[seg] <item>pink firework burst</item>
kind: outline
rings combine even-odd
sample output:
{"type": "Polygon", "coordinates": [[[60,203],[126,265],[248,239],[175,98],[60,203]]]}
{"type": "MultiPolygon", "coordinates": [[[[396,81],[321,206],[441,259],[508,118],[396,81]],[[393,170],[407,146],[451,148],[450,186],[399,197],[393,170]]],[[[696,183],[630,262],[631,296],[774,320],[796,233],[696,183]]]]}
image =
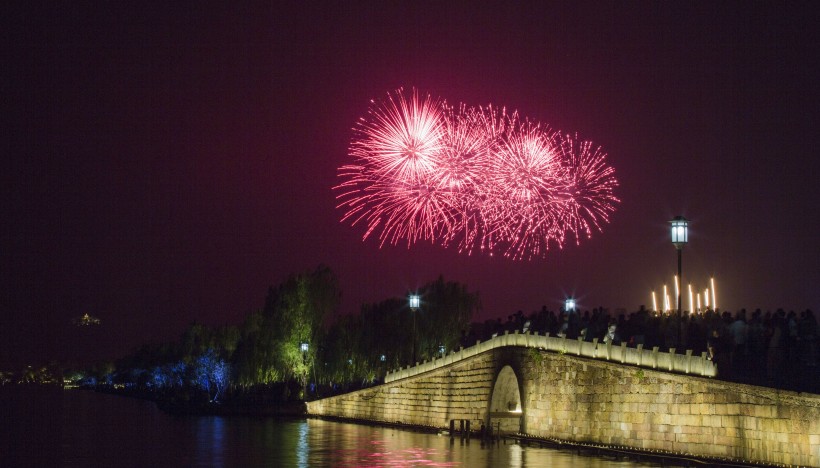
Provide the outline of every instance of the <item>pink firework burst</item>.
{"type": "Polygon", "coordinates": [[[342,220],[367,225],[363,238],[377,234],[381,244],[406,241],[409,246],[419,240],[429,240],[445,246],[456,245],[459,251],[469,254],[475,251],[496,252],[516,260],[545,256],[551,246],[563,247],[569,234],[579,244],[581,236],[589,237],[605,223],[619,201],[612,192],[618,186],[613,169],[605,164],[605,153],[575,136],[564,135],[493,107],[449,107],[445,101],[419,95],[415,89],[409,96],[400,89],[383,101],[373,102],[366,118],[361,119],[355,128],[350,150],[355,162],[338,169],[342,182],[334,188],[340,191],[338,207],[346,210],[342,220]]]}
{"type": "Polygon", "coordinates": [[[602,231],[601,224],[609,222],[609,214],[615,210],[615,205],[621,201],[614,195],[614,190],[619,184],[614,175],[614,169],[606,164],[606,154],[598,147],[594,147],[591,141],[583,141],[576,135],[564,134],[559,137],[559,146],[566,179],[565,187],[568,197],[561,211],[564,215],[563,223],[568,231],[574,233],[578,245],[581,233],[589,238],[594,230],[602,231]]]}
{"type": "Polygon", "coordinates": [[[561,189],[561,168],[553,132],[529,121],[520,121],[515,113],[509,117],[506,131],[500,137],[491,158],[492,175],[489,186],[492,192],[489,218],[492,228],[487,230],[495,235],[490,245],[496,250],[503,250],[503,255],[516,259],[542,255],[549,247],[550,242],[558,242],[559,247],[563,242],[562,233],[556,225],[556,210],[563,196],[561,189]]]}
{"type": "Polygon", "coordinates": [[[400,88],[383,103],[373,102],[367,119],[362,119],[354,129],[355,137],[350,148],[350,154],[357,162],[339,169],[340,176],[348,180],[336,187],[346,191],[337,198],[345,201],[338,207],[348,207],[344,219],[356,224],[363,221],[367,226],[364,239],[377,231],[382,245],[386,242],[395,244],[404,239],[410,244],[419,239],[434,239],[439,238],[450,223],[449,208],[446,192],[439,190],[438,177],[439,158],[441,153],[446,122],[444,115],[446,104],[427,96],[421,99],[415,89],[408,98],[400,88]]]}
{"type": "Polygon", "coordinates": [[[362,119],[356,131],[361,134],[361,138],[354,140],[351,146],[351,155],[368,162],[368,166],[374,171],[376,176],[411,183],[425,180],[437,166],[437,158],[441,149],[445,121],[443,113],[446,104],[432,99],[429,95],[421,100],[414,89],[411,98],[405,99],[400,88],[395,96],[389,95],[388,101],[371,109],[370,119],[362,119]]]}
{"type": "Polygon", "coordinates": [[[459,251],[471,253],[476,246],[486,223],[485,214],[482,209],[483,203],[487,196],[482,189],[488,185],[488,175],[492,172],[489,163],[494,147],[494,139],[486,130],[485,114],[461,105],[457,110],[449,109],[443,147],[438,160],[440,165],[437,174],[437,186],[448,193],[450,205],[453,211],[452,221],[448,233],[442,240],[443,245],[458,244],[459,251]]]}

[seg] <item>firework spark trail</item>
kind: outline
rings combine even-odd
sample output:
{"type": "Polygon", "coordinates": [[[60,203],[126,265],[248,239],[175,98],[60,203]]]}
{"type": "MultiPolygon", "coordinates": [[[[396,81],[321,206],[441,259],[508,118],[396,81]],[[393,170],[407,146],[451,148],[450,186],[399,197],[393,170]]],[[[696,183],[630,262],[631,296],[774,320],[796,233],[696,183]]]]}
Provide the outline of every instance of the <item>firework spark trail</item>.
{"type": "Polygon", "coordinates": [[[574,135],[565,135],[492,106],[485,107],[449,106],[445,101],[421,96],[414,89],[409,97],[400,89],[381,102],[373,102],[367,117],[357,122],[349,152],[354,162],[339,168],[338,207],[346,210],[341,221],[367,225],[363,239],[376,234],[381,246],[406,241],[408,246],[420,240],[429,240],[445,246],[455,245],[459,252],[470,254],[477,250],[492,254],[496,252],[516,260],[545,256],[551,246],[563,247],[569,234],[578,245],[581,236],[589,237],[605,223],[619,201],[612,192],[618,185],[612,168],[605,163],[606,154],[574,135]]]}
{"type": "Polygon", "coordinates": [[[565,167],[566,172],[567,190],[570,195],[565,206],[567,231],[574,233],[577,245],[580,241],[580,234],[584,233],[588,239],[594,230],[602,231],[601,222],[608,222],[610,213],[620,201],[612,192],[618,185],[613,168],[605,164],[606,154],[601,151],[600,147],[593,147],[590,141],[581,141],[577,135],[564,134],[559,136],[559,146],[562,153],[561,159],[565,167]]]}
{"type": "Polygon", "coordinates": [[[375,109],[371,113],[372,121],[364,120],[360,129],[363,138],[353,143],[350,151],[353,156],[368,160],[372,169],[380,176],[390,176],[402,181],[413,182],[423,181],[437,166],[437,158],[441,150],[441,141],[443,134],[444,119],[442,114],[443,104],[428,97],[420,102],[415,91],[409,103],[399,95],[395,98],[391,95],[388,103],[375,109]]]}
{"type": "Polygon", "coordinates": [[[498,139],[498,143],[492,156],[487,188],[490,192],[485,209],[490,230],[495,233],[496,245],[506,257],[519,258],[529,252],[536,256],[550,237],[552,191],[554,187],[553,178],[557,169],[552,136],[531,123],[518,121],[514,113],[508,120],[505,131],[498,139]]]}
{"type": "Polygon", "coordinates": [[[486,131],[483,116],[462,105],[456,110],[450,110],[443,151],[439,160],[440,166],[437,172],[437,186],[448,193],[453,215],[454,223],[446,236],[441,239],[443,245],[457,244],[460,251],[472,252],[481,227],[485,224],[481,200],[485,197],[478,188],[486,186],[489,172],[488,157],[492,150],[493,140],[486,131]]]}
{"type": "Polygon", "coordinates": [[[445,104],[430,98],[420,99],[415,91],[410,98],[405,99],[400,90],[395,96],[389,95],[388,100],[371,108],[368,119],[361,119],[354,131],[358,137],[351,145],[350,153],[359,164],[343,166],[338,172],[348,180],[337,187],[348,191],[338,197],[347,199],[348,211],[343,220],[350,219],[354,225],[361,221],[367,223],[366,238],[380,228],[379,238],[382,246],[385,242],[395,244],[406,238],[409,245],[420,239],[435,240],[451,222],[447,219],[448,205],[441,197],[445,194],[435,188],[434,179],[438,170],[446,120],[443,115],[445,104]]]}

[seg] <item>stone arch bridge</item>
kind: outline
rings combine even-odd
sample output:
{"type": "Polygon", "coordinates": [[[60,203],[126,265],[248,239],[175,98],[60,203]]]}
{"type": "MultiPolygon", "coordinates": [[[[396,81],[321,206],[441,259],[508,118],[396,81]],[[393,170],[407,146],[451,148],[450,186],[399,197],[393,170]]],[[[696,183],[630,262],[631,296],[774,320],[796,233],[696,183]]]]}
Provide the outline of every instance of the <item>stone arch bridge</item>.
{"type": "Polygon", "coordinates": [[[447,428],[450,420],[469,419],[473,428],[492,425],[505,431],[537,437],[742,461],[787,465],[820,466],[820,396],[725,382],[710,378],[716,375],[715,366],[702,355],[663,353],[656,348],[648,350],[528,334],[505,334],[434,360],[388,373],[383,385],[307,403],[308,413],[314,415],[447,428]]]}

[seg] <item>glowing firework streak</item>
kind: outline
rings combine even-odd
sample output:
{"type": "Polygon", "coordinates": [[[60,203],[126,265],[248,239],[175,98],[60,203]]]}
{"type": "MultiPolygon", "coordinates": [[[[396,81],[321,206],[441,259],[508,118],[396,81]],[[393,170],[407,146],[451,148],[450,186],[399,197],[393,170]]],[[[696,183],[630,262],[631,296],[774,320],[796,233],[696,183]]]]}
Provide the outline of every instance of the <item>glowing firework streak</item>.
{"type": "MultiPolygon", "coordinates": [[[[702,313],[708,310],[717,311],[716,290],[715,277],[711,277],[708,282],[711,287],[703,289],[701,293],[697,291],[697,287],[689,282],[687,291],[689,299],[689,305],[690,313],[702,313]]],[[[664,312],[675,310],[676,304],[674,297],[668,297],[667,286],[663,284],[663,291],[662,304],[664,312]]],[[[655,291],[651,290],[653,307],[657,311],[658,303],[655,296],[655,291]]],[[[673,278],[675,282],[675,291],[678,295],[678,285],[680,285],[679,278],[675,274],[673,278]]]]}
{"type": "Polygon", "coordinates": [[[677,307],[679,300],[681,296],[680,294],[680,290],[679,281],[677,275],[674,275],[675,293],[675,302],[674,306],[677,307]]]}
{"type": "Polygon", "coordinates": [[[470,254],[476,250],[498,252],[515,260],[544,257],[551,246],[563,247],[569,235],[579,245],[581,237],[589,238],[594,231],[601,231],[619,201],[613,194],[618,184],[602,150],[575,135],[563,134],[492,107],[448,106],[445,101],[421,96],[415,90],[408,96],[400,89],[381,102],[373,102],[368,114],[356,124],[349,152],[354,161],[339,168],[338,207],[346,211],[341,221],[365,225],[364,240],[372,235],[379,237],[380,245],[407,242],[408,247],[419,240],[430,240],[444,246],[456,245],[459,252],[470,254]]]}
{"type": "Polygon", "coordinates": [[[612,194],[618,184],[614,176],[614,169],[605,165],[605,156],[599,147],[593,147],[591,142],[580,140],[577,134],[573,135],[558,135],[558,143],[562,155],[563,173],[566,178],[563,197],[563,209],[569,212],[566,221],[572,224],[570,231],[576,234],[576,245],[579,241],[578,232],[591,237],[593,230],[601,230],[600,222],[608,222],[609,213],[614,211],[614,206],[619,200],[612,194]]]}
{"type": "Polygon", "coordinates": [[[713,276],[710,280],[711,285],[712,297],[712,306],[714,310],[717,310],[716,293],[714,279],[713,276]]]}
{"type": "Polygon", "coordinates": [[[695,311],[694,307],[693,292],[691,282],[688,286],[689,307],[690,313],[694,313],[695,311]]]}

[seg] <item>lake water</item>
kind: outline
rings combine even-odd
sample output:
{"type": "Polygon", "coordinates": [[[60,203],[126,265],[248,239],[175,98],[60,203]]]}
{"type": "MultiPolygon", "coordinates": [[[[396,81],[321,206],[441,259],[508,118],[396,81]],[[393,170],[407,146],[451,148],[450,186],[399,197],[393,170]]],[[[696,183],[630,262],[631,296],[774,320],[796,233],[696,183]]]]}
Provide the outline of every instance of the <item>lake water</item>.
{"type": "Polygon", "coordinates": [[[87,467],[91,466],[112,467],[268,467],[364,466],[373,467],[433,466],[446,467],[617,467],[636,466],[636,462],[579,455],[574,452],[513,444],[485,445],[474,439],[468,442],[437,435],[396,429],[309,419],[286,420],[260,417],[216,417],[172,416],[162,412],[151,402],[79,390],[0,386],[0,467],[87,467]]]}

